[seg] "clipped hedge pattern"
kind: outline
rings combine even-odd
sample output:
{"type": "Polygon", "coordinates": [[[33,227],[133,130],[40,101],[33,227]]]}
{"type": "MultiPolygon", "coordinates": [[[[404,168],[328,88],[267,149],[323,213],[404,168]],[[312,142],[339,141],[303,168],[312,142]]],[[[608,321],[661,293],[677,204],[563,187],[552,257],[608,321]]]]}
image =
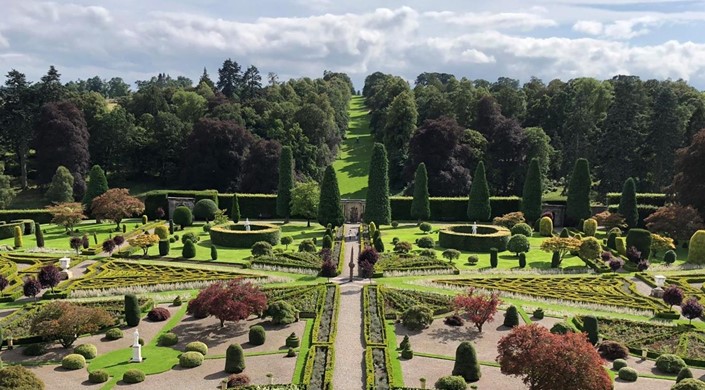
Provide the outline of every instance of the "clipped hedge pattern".
{"type": "Polygon", "coordinates": [[[488,253],[491,248],[495,248],[499,251],[506,251],[511,232],[507,228],[491,225],[483,225],[477,224],[477,234],[472,234],[472,225],[450,225],[439,231],[439,245],[442,247],[468,251],[488,253]]]}
{"type": "MultiPolygon", "coordinates": [[[[438,221],[470,221],[467,215],[468,197],[431,197],[430,202],[431,220],[438,221]]],[[[513,196],[511,197],[490,197],[491,217],[497,217],[512,212],[521,211],[521,198],[513,196]]],[[[411,204],[414,197],[397,197],[391,196],[390,203],[393,220],[416,220],[411,214],[411,204]]]]}
{"type": "Polygon", "coordinates": [[[251,223],[251,230],[246,232],[244,224],[230,224],[219,225],[211,227],[209,232],[212,243],[216,245],[234,248],[251,248],[256,242],[263,241],[267,242],[273,245],[279,244],[280,234],[280,229],[277,225],[261,223],[251,223]]]}

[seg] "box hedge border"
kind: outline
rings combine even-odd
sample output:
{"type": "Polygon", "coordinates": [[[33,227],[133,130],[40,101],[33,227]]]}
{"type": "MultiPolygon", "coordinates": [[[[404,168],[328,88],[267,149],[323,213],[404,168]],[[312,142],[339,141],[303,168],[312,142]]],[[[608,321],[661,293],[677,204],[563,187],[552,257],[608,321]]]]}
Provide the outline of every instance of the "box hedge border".
{"type": "MultiPolygon", "coordinates": [[[[659,207],[665,206],[667,195],[662,193],[637,193],[636,195],[637,203],[640,205],[649,205],[659,207]]],[[[612,192],[607,194],[606,198],[608,206],[616,205],[618,206],[621,199],[621,193],[617,192],[612,192]]]]}
{"type": "Polygon", "coordinates": [[[9,221],[26,220],[32,220],[42,224],[46,223],[50,223],[53,217],[46,209],[10,209],[6,210],[0,210],[0,221],[11,222],[9,221]]]}
{"type": "Polygon", "coordinates": [[[450,225],[445,227],[439,231],[439,244],[441,247],[467,251],[489,253],[491,248],[495,248],[500,252],[505,251],[511,234],[509,230],[503,227],[491,225],[483,225],[477,224],[478,230],[490,230],[493,232],[475,234],[463,232],[462,230],[471,229],[473,225],[450,225]]]}
{"type": "Polygon", "coordinates": [[[209,232],[212,243],[216,245],[233,248],[251,248],[253,244],[260,241],[264,241],[274,245],[279,244],[280,236],[280,227],[274,224],[258,223],[251,223],[251,226],[264,227],[263,229],[247,231],[243,230],[231,230],[232,227],[239,224],[228,223],[221,225],[217,225],[210,228],[209,232]]]}

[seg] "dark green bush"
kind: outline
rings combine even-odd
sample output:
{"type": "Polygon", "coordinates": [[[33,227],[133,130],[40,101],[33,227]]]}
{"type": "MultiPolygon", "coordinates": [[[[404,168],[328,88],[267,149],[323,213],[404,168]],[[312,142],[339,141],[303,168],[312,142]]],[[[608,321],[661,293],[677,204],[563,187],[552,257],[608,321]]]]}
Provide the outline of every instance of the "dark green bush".
{"type": "Polygon", "coordinates": [[[145,374],[141,370],[135,369],[131,369],[126,371],[123,375],[122,381],[125,383],[129,384],[133,384],[143,382],[145,379],[145,374]]]}
{"type": "Polygon", "coordinates": [[[618,377],[623,380],[625,381],[632,382],[636,381],[638,378],[638,374],[636,370],[632,368],[628,367],[624,367],[618,370],[618,377]]]}
{"type": "Polygon", "coordinates": [[[273,302],[269,305],[264,314],[272,317],[272,323],[276,325],[284,325],[292,323],[297,321],[297,317],[298,311],[293,305],[288,302],[281,300],[273,302]]]}
{"type": "Polygon", "coordinates": [[[676,355],[672,354],[662,354],[657,358],[656,363],[656,367],[663,372],[669,374],[675,374],[679,373],[681,369],[687,366],[683,359],[676,355]]]}
{"type": "Polygon", "coordinates": [[[88,381],[95,384],[107,382],[110,376],[109,375],[107,371],[99,369],[89,373],[89,377],[88,381]]]}
{"type": "Polygon", "coordinates": [[[36,390],[45,390],[45,383],[32,371],[20,365],[14,365],[12,366],[7,366],[0,370],[0,389],[36,390]]]}
{"type": "Polygon", "coordinates": [[[182,250],[182,257],[187,259],[194,258],[196,255],[196,249],[195,244],[191,240],[187,240],[182,250]]]}
{"type": "Polygon", "coordinates": [[[433,229],[431,224],[427,222],[423,222],[419,224],[419,227],[422,232],[427,233],[431,231],[433,229]]]}
{"type": "Polygon", "coordinates": [[[184,206],[180,206],[174,209],[173,215],[173,219],[174,223],[183,227],[187,227],[192,225],[193,221],[193,217],[191,211],[188,207],[184,206]]]}
{"type": "Polygon", "coordinates": [[[213,260],[217,260],[218,258],[218,254],[216,246],[212,245],[211,248],[210,252],[211,254],[211,259],[213,260]]]}
{"type": "Polygon", "coordinates": [[[560,254],[558,251],[556,251],[552,253],[551,268],[557,268],[559,267],[561,263],[561,259],[560,254]]]}
{"type": "Polygon", "coordinates": [[[169,232],[167,227],[163,225],[158,225],[160,226],[155,227],[154,232],[160,239],[165,240],[163,239],[168,239],[169,233],[169,232]]]}
{"type": "Polygon", "coordinates": [[[425,236],[418,239],[417,244],[420,248],[433,248],[435,245],[434,239],[428,236],[425,236]]]}
{"type": "Polygon", "coordinates": [[[651,239],[651,234],[648,230],[642,229],[634,228],[629,230],[627,234],[626,240],[627,248],[634,246],[635,248],[641,252],[642,258],[648,259],[649,257],[652,238],[651,239]]]}
{"type": "Polygon", "coordinates": [[[140,322],[141,312],[137,297],[133,294],[127,294],[124,298],[124,304],[125,320],[128,326],[133,327],[139,325],[140,322]]]}
{"type": "Polygon", "coordinates": [[[541,308],[537,308],[533,313],[533,317],[540,320],[544,318],[544,310],[541,308]]]}
{"type": "Polygon", "coordinates": [[[177,295],[172,302],[173,306],[181,306],[183,302],[182,301],[181,297],[177,295]]]}
{"type": "Polygon", "coordinates": [[[199,238],[195,233],[191,232],[187,232],[186,234],[185,232],[181,238],[182,245],[183,243],[184,245],[188,239],[194,243],[195,243],[199,241],[199,238]]]}
{"type": "Polygon", "coordinates": [[[158,247],[159,251],[159,255],[163,257],[168,255],[170,250],[170,240],[166,239],[160,239],[158,247]]]}
{"type": "Polygon", "coordinates": [[[510,229],[512,235],[522,234],[523,235],[527,237],[531,237],[533,232],[531,227],[528,224],[524,223],[519,223],[515,225],[510,229]]]}
{"type": "Polygon", "coordinates": [[[178,342],[178,335],[174,333],[170,332],[161,335],[158,339],[158,345],[161,346],[167,346],[165,347],[176,345],[178,342]]]}
{"type": "Polygon", "coordinates": [[[409,330],[420,330],[425,328],[429,326],[433,321],[433,310],[425,306],[421,305],[415,305],[410,307],[404,311],[401,317],[402,324],[409,330]]]}
{"type": "Polygon", "coordinates": [[[550,332],[556,334],[565,334],[569,332],[573,332],[575,330],[565,322],[559,322],[557,323],[556,323],[551,327],[550,332]]]}
{"type": "Polygon", "coordinates": [[[96,357],[98,352],[96,346],[92,344],[83,344],[76,346],[74,349],[74,353],[77,354],[81,355],[86,359],[92,359],[96,357]]]}
{"type": "Polygon", "coordinates": [[[524,252],[529,252],[530,246],[527,236],[520,234],[512,235],[507,245],[507,249],[511,252],[515,253],[518,257],[518,254],[524,252]]]}
{"type": "Polygon", "coordinates": [[[596,317],[592,316],[584,316],[583,319],[583,331],[587,333],[589,341],[594,345],[598,343],[599,339],[599,332],[598,321],[596,317]]]}
{"type": "Polygon", "coordinates": [[[476,225],[477,234],[472,234],[473,229],[472,225],[450,225],[439,231],[439,244],[441,247],[467,251],[487,253],[492,248],[496,248],[500,252],[505,250],[510,237],[512,233],[507,229],[502,227],[489,225],[476,225]]]}
{"type": "Polygon", "coordinates": [[[687,367],[683,367],[679,372],[676,379],[676,383],[678,383],[685,379],[689,378],[693,378],[693,374],[691,370],[687,367]]]}
{"type": "Polygon", "coordinates": [[[705,382],[697,379],[691,378],[686,378],[679,382],[674,385],[670,390],[705,390],[705,382]]]}
{"type": "Polygon", "coordinates": [[[435,390],[467,390],[467,383],[462,376],[446,376],[438,379],[434,385],[435,390]]]}
{"type": "Polygon", "coordinates": [[[266,333],[263,327],[259,325],[255,325],[250,328],[248,338],[249,343],[253,345],[263,345],[266,340],[266,333]]]}
{"type": "Polygon", "coordinates": [[[663,261],[667,264],[673,264],[676,260],[677,256],[675,251],[671,250],[668,250],[664,255],[663,261]]]}
{"type": "Polygon", "coordinates": [[[203,354],[196,351],[190,351],[184,353],[179,356],[179,365],[184,368],[193,368],[202,365],[204,358],[203,354]]]}
{"type": "Polygon", "coordinates": [[[287,338],[285,343],[286,347],[293,348],[298,348],[300,344],[300,340],[293,331],[287,338]]]}
{"type": "Polygon", "coordinates": [[[48,349],[47,344],[43,343],[38,343],[34,344],[31,344],[27,346],[25,346],[22,350],[22,354],[25,356],[40,356],[46,354],[48,349]]]}
{"type": "Polygon", "coordinates": [[[619,342],[607,340],[600,343],[598,347],[598,351],[601,357],[605,359],[611,360],[620,359],[626,359],[629,354],[628,348],[619,342]]]}
{"type": "Polygon", "coordinates": [[[254,257],[265,256],[270,256],[273,254],[273,250],[272,246],[269,242],[263,241],[259,241],[252,245],[251,249],[251,253],[254,257]]]}
{"type": "Polygon", "coordinates": [[[217,204],[213,200],[209,199],[201,199],[195,203],[193,210],[193,217],[198,220],[212,221],[215,217],[216,212],[219,210],[217,204]]]}
{"type": "Polygon", "coordinates": [[[292,348],[288,348],[286,356],[289,357],[293,357],[297,356],[296,351],[292,348]]]}
{"type": "Polygon", "coordinates": [[[314,242],[311,240],[302,240],[300,243],[298,248],[299,252],[317,252],[316,246],[314,242]]]}
{"type": "Polygon", "coordinates": [[[61,364],[62,368],[69,370],[74,370],[84,368],[86,364],[86,360],[82,355],[74,353],[67,355],[62,359],[61,364]]]}
{"type": "Polygon", "coordinates": [[[498,252],[496,248],[491,248],[490,251],[490,264],[492,268],[497,268],[498,264],[498,252]]]}
{"type": "Polygon", "coordinates": [[[399,346],[399,349],[404,350],[411,349],[410,339],[409,339],[408,335],[404,335],[404,337],[399,346]]]}
{"type": "Polygon", "coordinates": [[[118,328],[112,328],[107,331],[106,330],[105,336],[107,340],[115,340],[123,338],[123,331],[118,328]]]}
{"type": "Polygon", "coordinates": [[[406,359],[408,360],[413,358],[414,355],[412,350],[410,349],[405,349],[401,351],[401,358],[406,359]]]}
{"type": "Polygon", "coordinates": [[[451,375],[457,375],[462,377],[467,382],[475,382],[479,380],[481,376],[480,368],[474,347],[470,342],[464,341],[457,347],[454,367],[451,375]]]}
{"type": "Polygon", "coordinates": [[[628,365],[625,359],[617,359],[613,361],[612,368],[613,370],[618,371],[622,368],[627,367],[628,365]]]}
{"type": "Polygon", "coordinates": [[[521,268],[525,268],[526,266],[526,254],[522,252],[523,253],[519,253],[519,267],[521,268]]]}
{"type": "Polygon", "coordinates": [[[616,250],[616,238],[620,236],[618,233],[614,232],[610,232],[607,236],[607,240],[606,244],[608,248],[615,250],[616,250]]]}
{"type": "Polygon", "coordinates": [[[225,372],[230,373],[241,373],[245,368],[244,353],[241,346],[238,344],[232,344],[227,348],[226,355],[225,368],[225,372]]]}
{"type": "Polygon", "coordinates": [[[503,324],[504,326],[512,328],[518,326],[519,324],[519,316],[517,308],[513,305],[510,305],[506,311],[503,324]]]}

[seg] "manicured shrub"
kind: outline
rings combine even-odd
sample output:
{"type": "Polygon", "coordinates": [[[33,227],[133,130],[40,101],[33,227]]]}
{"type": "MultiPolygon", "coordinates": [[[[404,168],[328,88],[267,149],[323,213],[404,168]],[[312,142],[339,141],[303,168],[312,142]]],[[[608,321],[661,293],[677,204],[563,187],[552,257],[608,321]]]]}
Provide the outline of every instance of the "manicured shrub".
{"type": "Polygon", "coordinates": [[[167,227],[163,225],[158,225],[160,226],[155,227],[154,232],[160,239],[168,239],[169,234],[168,229],[167,227]]]}
{"type": "Polygon", "coordinates": [[[188,207],[184,206],[176,207],[173,213],[173,219],[174,223],[183,227],[187,227],[192,225],[193,221],[193,217],[191,211],[188,207]]]}
{"type": "Polygon", "coordinates": [[[418,239],[417,244],[420,248],[433,248],[435,245],[434,239],[428,236],[425,236],[418,239]]]}
{"type": "Polygon", "coordinates": [[[241,346],[238,344],[230,344],[226,351],[225,372],[230,373],[241,373],[245,368],[244,353],[241,346]]]}
{"type": "Polygon", "coordinates": [[[106,330],[105,336],[107,340],[117,340],[123,338],[123,331],[118,328],[112,328],[107,331],[106,330]]]}
{"type": "Polygon", "coordinates": [[[565,322],[559,322],[557,323],[556,323],[551,327],[550,332],[554,334],[565,334],[569,332],[573,332],[574,330],[572,327],[565,322]]]}
{"type": "Polygon", "coordinates": [[[324,235],[322,240],[321,247],[324,249],[331,249],[333,245],[333,242],[330,236],[328,235],[324,235]]]}
{"type": "Polygon", "coordinates": [[[207,355],[208,349],[207,345],[205,343],[198,341],[188,343],[185,347],[185,351],[188,352],[197,352],[204,356],[207,355]]]}
{"type": "Polygon", "coordinates": [[[473,221],[485,222],[490,220],[492,214],[491,209],[489,188],[486,177],[484,162],[480,161],[478,164],[472,179],[467,211],[468,220],[473,221]]]}
{"type": "Polygon", "coordinates": [[[657,358],[656,363],[656,367],[664,373],[671,374],[675,374],[679,373],[681,369],[687,366],[683,359],[676,355],[672,354],[662,354],[657,358]]]}
{"type": "Polygon", "coordinates": [[[507,247],[508,251],[515,253],[518,257],[518,254],[524,252],[529,252],[530,246],[527,236],[521,234],[517,234],[510,237],[507,247]]]}
{"type": "Polygon", "coordinates": [[[562,260],[560,254],[560,252],[556,251],[552,252],[551,268],[558,268],[560,265],[562,260]]]}
{"type": "Polygon", "coordinates": [[[618,371],[622,368],[627,367],[628,365],[626,361],[626,360],[620,358],[613,361],[612,368],[613,370],[618,371]]]}
{"type": "Polygon", "coordinates": [[[479,380],[481,376],[480,368],[474,347],[470,342],[464,341],[457,347],[454,367],[451,375],[456,375],[460,376],[468,382],[475,382],[479,380]]]}
{"type": "Polygon", "coordinates": [[[468,264],[471,265],[476,265],[479,261],[479,257],[476,255],[472,255],[468,256],[468,264]]]}
{"type": "Polygon", "coordinates": [[[299,244],[298,251],[301,252],[308,252],[313,253],[317,252],[316,244],[311,240],[306,239],[308,240],[302,240],[299,244]]]}
{"type": "Polygon", "coordinates": [[[22,354],[25,356],[41,356],[47,353],[48,349],[47,344],[43,343],[34,343],[36,344],[31,344],[23,348],[22,349],[22,354]]]}
{"type": "Polygon", "coordinates": [[[391,223],[391,209],[389,195],[388,159],[386,149],[384,145],[380,143],[375,143],[373,147],[372,154],[370,158],[368,181],[368,189],[366,199],[366,204],[364,216],[365,222],[374,222],[379,226],[391,223]]]}
{"type": "Polygon", "coordinates": [[[168,309],[161,307],[156,307],[149,311],[149,312],[147,316],[150,321],[157,322],[164,321],[170,318],[170,313],[168,309]]]}
{"type": "Polygon", "coordinates": [[[408,242],[404,241],[398,241],[394,246],[394,251],[396,252],[403,253],[407,253],[411,250],[412,246],[412,244],[408,242]]]}
{"type": "Polygon", "coordinates": [[[210,231],[211,225],[210,223],[207,223],[202,226],[203,231],[207,233],[210,231]]]}
{"type": "Polygon", "coordinates": [[[527,237],[531,237],[532,235],[532,229],[528,224],[524,223],[520,223],[515,225],[510,229],[512,235],[522,234],[523,235],[527,237]]]}
{"type": "Polygon", "coordinates": [[[498,264],[498,252],[496,248],[491,248],[490,251],[490,264],[492,268],[497,268],[498,264]]]}
{"type": "Polygon", "coordinates": [[[240,210],[238,197],[237,193],[234,193],[231,201],[230,218],[234,223],[238,223],[240,219],[240,210]]]}
{"type": "Polygon", "coordinates": [[[170,241],[167,239],[161,239],[159,242],[158,247],[159,251],[159,255],[163,257],[168,255],[170,251],[170,241]]]}
{"type": "Polygon", "coordinates": [[[179,357],[179,366],[186,368],[192,368],[200,366],[203,362],[203,356],[200,352],[192,351],[182,353],[179,357]]]}
{"type": "Polygon", "coordinates": [[[626,237],[616,237],[615,239],[615,243],[616,249],[618,253],[624,256],[626,256],[627,250],[626,237]]]}
{"type": "Polygon", "coordinates": [[[522,252],[523,253],[519,253],[519,267],[521,268],[525,268],[526,266],[526,254],[522,252]]]}
{"type": "Polygon", "coordinates": [[[265,256],[270,256],[273,254],[273,250],[272,246],[269,242],[263,241],[259,241],[252,245],[251,249],[251,253],[254,257],[265,256]]]}
{"type": "Polygon", "coordinates": [[[293,331],[287,338],[285,343],[286,347],[293,348],[298,348],[300,344],[300,340],[293,331]]]}
{"type": "Polygon", "coordinates": [[[196,247],[194,243],[190,240],[186,240],[186,241],[182,250],[182,257],[187,259],[194,258],[196,255],[196,247]]]}
{"type": "Polygon", "coordinates": [[[641,253],[642,258],[648,259],[649,257],[652,240],[651,234],[648,230],[635,228],[631,228],[627,234],[626,241],[627,248],[634,247],[641,253]]]}
{"type": "Polygon", "coordinates": [[[686,378],[679,382],[674,385],[670,390],[705,390],[705,382],[697,379],[691,378],[686,378]]]}
{"type": "Polygon", "coordinates": [[[32,371],[20,365],[13,365],[0,369],[0,389],[37,390],[45,390],[45,383],[32,371]]]}
{"type": "Polygon", "coordinates": [[[124,304],[125,320],[128,326],[133,327],[139,325],[141,313],[139,304],[137,296],[133,294],[127,294],[124,298],[124,304]]]}
{"type": "Polygon", "coordinates": [[[298,312],[296,308],[291,304],[286,301],[281,300],[271,303],[263,315],[272,317],[272,323],[276,325],[283,325],[290,324],[297,321],[297,316],[298,312]]]}
{"type": "Polygon", "coordinates": [[[248,340],[250,344],[255,345],[263,345],[266,340],[266,333],[263,327],[259,325],[255,325],[249,329],[248,340]]]}
{"type": "Polygon", "coordinates": [[[123,375],[122,381],[125,383],[129,384],[133,384],[143,382],[145,379],[145,373],[142,371],[138,369],[131,369],[126,371],[123,375]]]}
{"type": "Polygon", "coordinates": [[[398,229],[399,223],[398,221],[392,221],[391,226],[396,229],[397,227],[398,229]]]}
{"type": "Polygon", "coordinates": [[[217,204],[213,200],[209,199],[201,199],[195,203],[193,210],[193,217],[198,220],[212,221],[215,217],[216,212],[219,211],[217,204]]]}
{"type": "Polygon", "coordinates": [[[211,260],[215,260],[214,261],[218,259],[218,254],[216,246],[212,245],[210,250],[211,260]]]}
{"type": "Polygon", "coordinates": [[[62,368],[70,370],[74,370],[84,368],[86,364],[86,361],[83,355],[78,354],[74,353],[65,356],[62,360],[61,363],[62,368]]]}
{"type": "Polygon", "coordinates": [[[170,332],[161,335],[158,339],[158,345],[161,346],[172,346],[177,344],[178,342],[178,335],[174,333],[170,332]]]}
{"type": "Polygon", "coordinates": [[[667,250],[669,251],[665,252],[663,260],[665,264],[672,264],[676,261],[677,257],[676,252],[672,250],[667,250]]]}
{"type": "Polygon", "coordinates": [[[95,384],[107,382],[110,377],[110,376],[107,371],[99,369],[91,372],[90,371],[88,381],[95,384]]]}
{"type": "Polygon", "coordinates": [[[541,236],[546,237],[551,237],[553,234],[553,222],[551,218],[546,217],[542,217],[540,220],[539,225],[539,232],[541,236]]]}
{"type": "Polygon", "coordinates": [[[532,314],[535,319],[539,319],[539,320],[544,318],[544,310],[541,308],[536,308],[538,309],[534,310],[533,314],[532,314]]]}
{"type": "Polygon", "coordinates": [[[628,367],[624,367],[618,370],[618,377],[623,380],[625,381],[632,382],[636,381],[638,378],[638,374],[636,370],[632,368],[628,367]]]}
{"type": "Polygon", "coordinates": [[[683,380],[689,378],[693,378],[693,374],[691,370],[687,367],[683,367],[679,372],[676,379],[676,383],[680,383],[683,380]]]}
{"type": "Polygon", "coordinates": [[[592,218],[588,218],[590,219],[586,219],[583,223],[582,229],[586,236],[589,236],[594,237],[596,233],[598,225],[597,221],[592,218]]]}
{"type": "Polygon", "coordinates": [[[376,237],[378,238],[374,239],[373,245],[376,251],[380,253],[384,252],[385,250],[384,244],[381,238],[382,237],[376,237]]]}
{"type": "Polygon", "coordinates": [[[512,328],[518,326],[519,324],[519,316],[517,308],[513,305],[510,305],[506,311],[503,324],[504,326],[512,328]]]}
{"type": "Polygon", "coordinates": [[[616,250],[616,238],[620,236],[620,234],[616,232],[609,232],[607,236],[607,240],[606,243],[607,247],[611,249],[616,250]]]}
{"type": "Polygon", "coordinates": [[[446,325],[453,326],[462,326],[464,325],[464,321],[460,316],[456,315],[453,315],[445,317],[444,322],[446,325]]]}
{"type": "Polygon", "coordinates": [[[636,227],[639,220],[639,216],[636,192],[636,188],[634,179],[630,177],[625,181],[619,202],[618,213],[623,216],[628,227],[631,228],[636,227]]]}
{"type": "Polygon", "coordinates": [[[186,234],[185,232],[181,238],[182,245],[183,244],[187,243],[185,242],[191,240],[194,243],[198,242],[199,240],[198,236],[195,233],[191,232],[187,232],[186,234]]]}
{"type": "Polygon", "coordinates": [[[594,260],[599,258],[602,252],[602,247],[598,239],[594,237],[585,237],[582,241],[578,252],[581,258],[589,260],[594,260]]]}
{"type": "Polygon", "coordinates": [[[604,341],[599,344],[597,349],[601,357],[605,359],[611,360],[620,359],[626,359],[629,354],[628,348],[622,344],[618,342],[614,341],[604,341]]]}
{"type": "Polygon", "coordinates": [[[245,374],[232,374],[234,375],[230,375],[227,379],[227,384],[228,388],[236,388],[246,386],[250,384],[250,377],[245,374]]]}
{"type": "Polygon", "coordinates": [[[23,245],[23,237],[22,228],[19,226],[15,226],[14,229],[14,247],[17,248],[21,248],[23,245]]]}
{"type": "Polygon", "coordinates": [[[581,219],[589,218],[592,214],[590,204],[590,191],[592,183],[591,180],[588,159],[580,158],[576,160],[569,182],[566,209],[566,218],[568,223],[574,224],[581,219]]]}
{"type": "Polygon", "coordinates": [[[522,195],[522,209],[528,221],[533,222],[539,219],[541,214],[542,208],[543,178],[540,168],[539,158],[533,158],[530,163],[529,168],[524,183],[522,195]]]}
{"type": "Polygon", "coordinates": [[[413,351],[410,349],[403,349],[401,352],[401,358],[406,359],[408,360],[413,358],[413,351]]]}
{"type": "MultiPolygon", "coordinates": [[[[413,199],[412,198],[410,213],[411,217],[420,221],[426,219],[430,218],[430,206],[428,184],[428,178],[425,163],[420,163],[415,173],[413,199]]],[[[392,221],[392,226],[396,228],[393,223],[397,221],[392,221]]]]}
{"type": "MultiPolygon", "coordinates": [[[[325,170],[322,182],[320,188],[320,194],[317,213],[317,221],[323,226],[329,224],[339,226],[344,223],[344,215],[342,206],[340,200],[340,192],[336,172],[331,164],[325,170]]],[[[365,212],[365,217],[367,218],[369,203],[365,212]]],[[[390,222],[387,219],[386,223],[390,222]]]]}
{"type": "Polygon", "coordinates": [[[181,297],[178,295],[177,295],[172,302],[173,306],[181,306],[183,302],[182,301],[181,297]]]}
{"type": "Polygon", "coordinates": [[[405,335],[398,348],[402,350],[411,349],[411,345],[410,343],[409,336],[407,335],[405,335]]]}
{"type": "Polygon", "coordinates": [[[425,306],[421,305],[413,305],[404,311],[401,317],[401,319],[403,326],[410,330],[420,330],[428,327],[433,321],[433,311],[429,308],[425,306]]]}
{"type": "Polygon", "coordinates": [[[694,264],[705,264],[705,230],[699,230],[694,233],[689,242],[687,262],[694,264]]]}
{"type": "Polygon", "coordinates": [[[419,224],[419,228],[422,232],[427,233],[431,231],[432,230],[432,226],[430,223],[426,222],[423,222],[419,224]]]}
{"type": "Polygon", "coordinates": [[[438,379],[434,385],[434,388],[438,390],[467,390],[467,383],[462,376],[446,376],[438,379]]]}
{"type": "Polygon", "coordinates": [[[75,347],[73,352],[82,356],[86,359],[92,359],[96,357],[98,352],[96,346],[92,344],[82,344],[75,347]]]}
{"type": "Polygon", "coordinates": [[[587,333],[588,338],[590,342],[594,345],[599,341],[599,334],[598,321],[596,317],[592,316],[584,316],[583,319],[583,331],[587,333]]]}
{"type": "Polygon", "coordinates": [[[44,247],[45,243],[44,239],[43,232],[39,223],[35,223],[35,237],[37,245],[37,247],[42,248],[44,247]]]}

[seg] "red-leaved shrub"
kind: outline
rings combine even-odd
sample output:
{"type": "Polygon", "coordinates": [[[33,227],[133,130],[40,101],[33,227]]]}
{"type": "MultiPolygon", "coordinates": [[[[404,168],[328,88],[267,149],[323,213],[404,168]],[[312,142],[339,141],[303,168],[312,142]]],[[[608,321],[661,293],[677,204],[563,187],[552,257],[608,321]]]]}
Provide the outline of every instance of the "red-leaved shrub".
{"type": "Polygon", "coordinates": [[[164,321],[170,318],[170,312],[165,308],[160,307],[156,307],[149,312],[147,316],[149,320],[155,322],[164,321]]]}

